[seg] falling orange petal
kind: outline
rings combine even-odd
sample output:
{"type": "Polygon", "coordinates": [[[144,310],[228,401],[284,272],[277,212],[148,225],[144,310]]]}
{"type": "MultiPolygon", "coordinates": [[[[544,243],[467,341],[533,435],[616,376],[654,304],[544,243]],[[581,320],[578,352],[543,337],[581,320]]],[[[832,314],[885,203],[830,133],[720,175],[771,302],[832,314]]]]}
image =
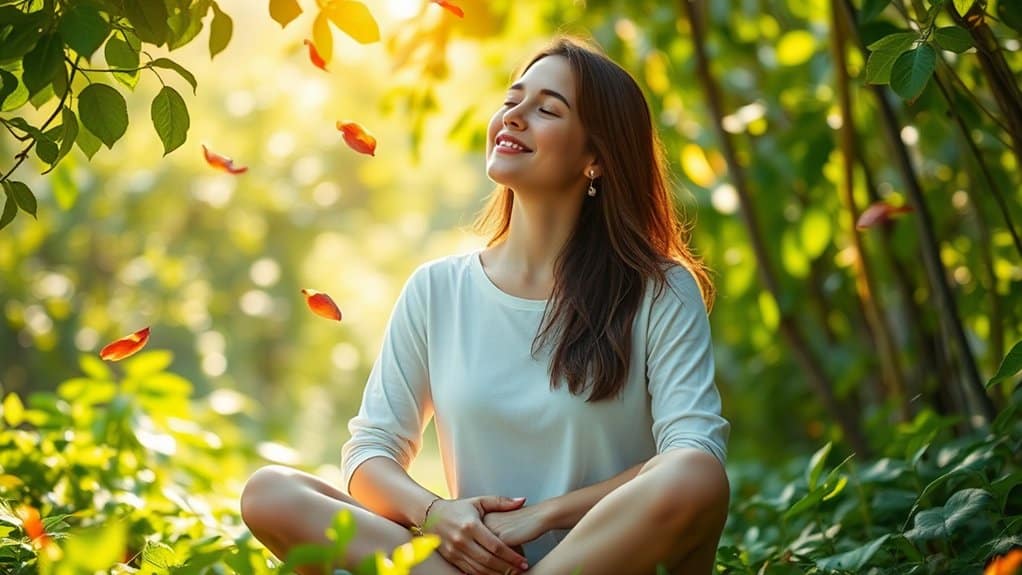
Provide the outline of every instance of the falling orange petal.
{"type": "Polygon", "coordinates": [[[221,155],[211,151],[204,145],[202,145],[204,156],[207,163],[211,166],[215,168],[231,174],[239,174],[247,171],[249,167],[235,166],[232,159],[221,155]]]}
{"type": "Polygon", "coordinates": [[[24,531],[37,547],[41,548],[46,547],[51,543],[51,539],[45,531],[45,527],[41,519],[39,512],[35,508],[26,505],[18,508],[18,514],[22,522],[22,527],[24,531]]]}
{"type": "Polygon", "coordinates": [[[348,146],[358,152],[372,156],[374,156],[377,143],[375,137],[368,133],[359,123],[344,121],[338,121],[336,124],[337,129],[342,132],[344,139],[348,146]]]}
{"type": "Polygon", "coordinates": [[[913,211],[910,206],[901,206],[895,207],[883,201],[873,203],[862,212],[856,224],[856,228],[860,230],[866,229],[880,223],[886,222],[901,214],[913,211]]]}
{"type": "Polygon", "coordinates": [[[150,328],[146,327],[132,334],[117,340],[105,346],[100,352],[101,359],[111,361],[119,361],[132,355],[142,349],[146,344],[149,338],[150,328]]]}
{"type": "Polygon", "coordinates": [[[316,314],[322,317],[333,320],[341,321],[342,315],[338,307],[328,294],[311,289],[302,289],[301,293],[305,296],[308,307],[316,314]]]}
{"type": "Polygon", "coordinates": [[[447,0],[432,0],[430,1],[438,5],[447,10],[456,16],[460,18],[464,18],[464,13],[462,9],[458,6],[447,0]]]}
{"type": "Polygon", "coordinates": [[[984,575],[1016,575],[1022,568],[1022,548],[1016,548],[1004,555],[996,557],[984,570],[984,575]]]}
{"type": "Polygon", "coordinates": [[[308,52],[310,60],[315,66],[327,72],[326,63],[313,42],[305,38],[304,43],[308,48],[308,52]]]}

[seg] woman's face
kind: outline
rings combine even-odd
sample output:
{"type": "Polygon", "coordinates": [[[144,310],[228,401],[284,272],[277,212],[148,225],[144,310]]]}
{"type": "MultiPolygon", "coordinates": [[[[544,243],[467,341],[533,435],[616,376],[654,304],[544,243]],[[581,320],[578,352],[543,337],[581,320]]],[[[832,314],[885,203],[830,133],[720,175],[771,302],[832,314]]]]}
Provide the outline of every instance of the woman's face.
{"type": "Polygon", "coordinates": [[[582,183],[586,181],[586,169],[593,160],[593,155],[586,150],[586,136],[578,112],[573,73],[566,58],[559,56],[547,56],[534,63],[508,90],[504,104],[494,115],[489,123],[487,145],[487,175],[496,183],[505,185],[519,192],[529,190],[558,192],[584,189],[582,183]]]}

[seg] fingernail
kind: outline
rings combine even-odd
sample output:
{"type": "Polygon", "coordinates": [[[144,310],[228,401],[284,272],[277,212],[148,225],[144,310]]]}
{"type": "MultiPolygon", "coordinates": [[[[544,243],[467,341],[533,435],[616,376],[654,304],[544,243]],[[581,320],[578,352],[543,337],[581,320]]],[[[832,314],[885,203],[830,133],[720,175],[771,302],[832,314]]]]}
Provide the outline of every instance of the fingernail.
{"type": "Polygon", "coordinates": [[[523,501],[527,498],[525,497],[517,497],[513,499],[516,501],[523,501]]]}
{"type": "Polygon", "coordinates": [[[520,565],[521,569],[524,571],[529,569],[527,562],[522,562],[520,565]]]}

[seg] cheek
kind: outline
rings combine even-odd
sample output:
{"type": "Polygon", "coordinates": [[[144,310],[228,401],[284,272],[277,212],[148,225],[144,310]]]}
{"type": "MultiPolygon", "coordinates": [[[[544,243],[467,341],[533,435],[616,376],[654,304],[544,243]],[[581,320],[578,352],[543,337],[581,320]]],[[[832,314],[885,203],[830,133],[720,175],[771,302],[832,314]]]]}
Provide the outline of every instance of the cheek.
{"type": "Polygon", "coordinates": [[[502,125],[502,112],[498,110],[491,118],[489,123],[487,132],[486,151],[487,157],[491,151],[493,144],[495,138],[502,125]]]}

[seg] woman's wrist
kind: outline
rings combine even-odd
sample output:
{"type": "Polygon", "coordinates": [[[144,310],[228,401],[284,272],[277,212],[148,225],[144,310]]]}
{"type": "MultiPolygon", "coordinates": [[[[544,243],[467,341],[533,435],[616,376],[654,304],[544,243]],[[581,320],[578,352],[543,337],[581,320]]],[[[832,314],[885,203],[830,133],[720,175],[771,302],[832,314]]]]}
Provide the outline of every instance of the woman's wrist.
{"type": "Polygon", "coordinates": [[[411,532],[416,536],[422,536],[429,523],[430,517],[429,518],[430,512],[433,508],[435,503],[436,503],[444,498],[437,496],[435,496],[426,507],[422,515],[422,520],[417,523],[413,523],[410,528],[411,532]]]}
{"type": "Polygon", "coordinates": [[[563,528],[562,524],[564,520],[563,510],[558,498],[552,498],[542,501],[534,506],[540,511],[541,522],[545,530],[558,529],[563,528]]]}

